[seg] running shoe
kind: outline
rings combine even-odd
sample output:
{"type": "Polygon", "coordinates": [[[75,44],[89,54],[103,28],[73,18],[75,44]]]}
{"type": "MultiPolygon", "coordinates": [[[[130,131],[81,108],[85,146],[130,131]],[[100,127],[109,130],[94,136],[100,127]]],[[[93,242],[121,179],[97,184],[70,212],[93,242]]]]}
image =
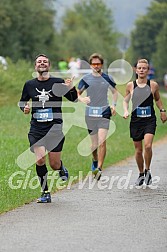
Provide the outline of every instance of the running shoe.
{"type": "Polygon", "coordinates": [[[91,169],[93,173],[93,171],[96,171],[94,170],[98,168],[98,161],[96,160],[95,159],[92,163],[91,169]]]}
{"type": "Polygon", "coordinates": [[[61,169],[59,170],[59,174],[60,178],[64,181],[67,181],[69,176],[68,170],[62,165],[61,169]]]}
{"type": "Polygon", "coordinates": [[[50,192],[46,191],[44,191],[41,196],[37,201],[37,203],[51,203],[51,197],[50,192]]]}
{"type": "Polygon", "coordinates": [[[142,186],[144,182],[144,173],[140,173],[142,174],[139,174],[139,176],[135,183],[136,186],[142,186]]]}
{"type": "Polygon", "coordinates": [[[95,179],[97,179],[99,181],[101,177],[102,173],[102,172],[101,168],[97,168],[93,171],[92,172],[93,174],[95,179]]]}
{"type": "Polygon", "coordinates": [[[152,183],[152,178],[150,170],[146,170],[145,168],[145,184],[147,185],[151,185],[152,183]]]}

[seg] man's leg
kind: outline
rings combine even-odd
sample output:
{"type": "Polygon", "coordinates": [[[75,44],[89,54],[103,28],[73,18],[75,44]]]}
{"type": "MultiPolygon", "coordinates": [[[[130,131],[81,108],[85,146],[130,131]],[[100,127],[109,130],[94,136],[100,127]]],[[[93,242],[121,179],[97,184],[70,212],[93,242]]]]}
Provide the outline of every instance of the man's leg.
{"type": "Polygon", "coordinates": [[[45,161],[45,155],[46,155],[45,151],[45,147],[43,146],[34,146],[34,151],[36,158],[36,170],[40,183],[41,187],[43,191],[47,191],[48,190],[47,181],[47,172],[48,172],[45,161]]]}
{"type": "Polygon", "coordinates": [[[152,146],[154,135],[149,133],[147,133],[146,135],[145,133],[144,140],[144,147],[145,151],[144,151],[145,167],[146,165],[145,174],[145,181],[146,185],[151,185],[152,181],[152,178],[150,170],[150,166],[152,158],[152,146]]]}
{"type": "Polygon", "coordinates": [[[95,134],[90,134],[91,141],[91,145],[92,159],[91,169],[93,173],[98,167],[98,135],[97,133],[95,134]]]}
{"type": "Polygon", "coordinates": [[[144,173],[144,161],[142,152],[143,150],[142,145],[142,141],[134,141],[135,153],[135,157],[136,161],[139,171],[139,173],[144,173]]]}
{"type": "Polygon", "coordinates": [[[142,145],[142,141],[134,141],[135,153],[135,157],[139,172],[139,176],[135,183],[136,186],[140,186],[143,185],[144,181],[144,162],[143,155],[142,151],[143,151],[142,145]]]}
{"type": "Polygon", "coordinates": [[[91,145],[90,147],[92,155],[92,163],[91,168],[93,172],[97,167],[98,163],[98,133],[97,135],[98,130],[96,125],[97,123],[95,118],[92,118],[88,116],[87,117],[86,115],[85,120],[89,134],[90,135],[91,145]]]}
{"type": "Polygon", "coordinates": [[[106,154],[106,140],[108,131],[109,130],[105,129],[100,128],[98,132],[98,143],[99,147],[98,156],[98,168],[102,169],[102,168],[106,154]]]}
{"type": "Polygon", "coordinates": [[[51,196],[49,191],[48,193],[47,177],[48,169],[47,171],[45,156],[46,155],[45,151],[45,147],[43,146],[34,146],[34,151],[36,158],[36,170],[40,183],[42,190],[43,191],[41,197],[36,201],[39,203],[50,203],[51,201],[51,196]]]}
{"type": "MultiPolygon", "coordinates": [[[[98,162],[96,162],[97,164],[96,163],[96,168],[93,173],[96,179],[99,180],[100,180],[100,178],[102,174],[102,166],[104,162],[105,154],[106,156],[106,139],[108,131],[107,129],[100,128],[98,131],[98,138],[96,138],[96,144],[98,151],[98,162]]],[[[94,153],[94,158],[96,157],[94,153]]],[[[94,160],[93,164],[95,162],[94,160]]]]}
{"type": "Polygon", "coordinates": [[[62,180],[66,181],[68,179],[69,173],[68,175],[68,171],[63,165],[61,159],[61,151],[57,152],[52,152],[54,151],[48,153],[49,158],[49,162],[50,166],[53,170],[58,170],[59,172],[59,176],[60,176],[62,180]]]}
{"type": "Polygon", "coordinates": [[[152,146],[154,135],[152,134],[145,134],[144,139],[144,155],[146,170],[149,170],[151,162],[152,156],[152,146]]]}
{"type": "Polygon", "coordinates": [[[98,134],[97,133],[93,135],[91,134],[90,133],[91,143],[91,148],[93,159],[94,160],[98,160],[98,151],[97,153],[98,145],[98,134]]]}
{"type": "Polygon", "coordinates": [[[50,167],[54,170],[59,170],[61,166],[61,152],[49,152],[48,154],[50,167]]]}

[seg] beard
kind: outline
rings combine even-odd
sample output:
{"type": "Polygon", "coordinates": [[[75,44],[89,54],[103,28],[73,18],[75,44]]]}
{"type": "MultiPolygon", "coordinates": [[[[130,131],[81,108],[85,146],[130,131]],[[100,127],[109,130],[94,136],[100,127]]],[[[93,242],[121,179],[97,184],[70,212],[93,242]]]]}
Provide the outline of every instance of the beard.
{"type": "Polygon", "coordinates": [[[96,73],[100,73],[99,74],[101,73],[101,69],[97,68],[98,69],[94,69],[92,70],[96,73]]]}
{"type": "Polygon", "coordinates": [[[40,75],[46,75],[48,73],[48,69],[46,68],[38,68],[37,70],[40,75]]]}

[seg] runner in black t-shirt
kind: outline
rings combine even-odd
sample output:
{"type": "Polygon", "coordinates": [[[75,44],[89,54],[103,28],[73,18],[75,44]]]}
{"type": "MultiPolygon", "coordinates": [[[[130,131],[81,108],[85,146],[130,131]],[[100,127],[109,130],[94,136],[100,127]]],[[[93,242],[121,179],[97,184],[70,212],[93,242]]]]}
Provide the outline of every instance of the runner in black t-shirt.
{"type": "Polygon", "coordinates": [[[50,62],[47,56],[43,54],[41,54],[36,57],[35,62],[35,69],[38,75],[37,78],[27,81],[24,85],[20,101],[20,107],[22,111],[26,114],[30,114],[30,107],[28,101],[32,99],[32,103],[30,129],[28,135],[30,146],[31,151],[35,153],[36,159],[36,171],[39,178],[42,189],[42,195],[37,202],[44,203],[51,202],[50,192],[48,192],[47,178],[47,174],[46,159],[45,160],[46,151],[48,152],[49,164],[53,170],[59,170],[60,177],[64,180],[68,180],[68,171],[63,165],[61,159],[61,153],[63,145],[65,139],[64,135],[62,131],[62,113],[61,109],[62,103],[62,96],[73,102],[77,100],[77,93],[76,89],[72,85],[72,79],[67,79],[64,83],[64,80],[60,78],[51,77],[49,73],[50,66],[50,62]]]}
{"type": "Polygon", "coordinates": [[[126,89],[126,95],[124,101],[124,119],[128,118],[129,114],[128,109],[128,105],[131,98],[132,100],[132,109],[130,125],[130,136],[133,140],[135,149],[135,156],[139,171],[139,176],[136,182],[136,186],[141,186],[145,180],[146,185],[150,185],[152,182],[152,178],[150,170],[150,166],[152,157],[152,144],[156,129],[156,117],[154,108],[153,99],[155,99],[156,105],[160,111],[161,119],[163,123],[167,120],[166,111],[163,107],[162,102],[160,98],[159,89],[157,82],[147,79],[148,74],[149,70],[149,65],[147,59],[141,59],[137,61],[136,70],[138,77],[136,81],[128,83],[126,89]],[[144,141],[144,156],[143,153],[143,148],[142,141],[144,141]],[[143,169],[145,165],[145,170],[143,169]]]}

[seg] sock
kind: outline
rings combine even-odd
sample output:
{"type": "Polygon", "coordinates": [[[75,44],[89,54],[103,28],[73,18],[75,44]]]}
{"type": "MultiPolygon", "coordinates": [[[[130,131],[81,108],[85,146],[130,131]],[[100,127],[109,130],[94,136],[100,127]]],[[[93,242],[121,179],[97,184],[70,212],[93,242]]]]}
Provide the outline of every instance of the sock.
{"type": "Polygon", "coordinates": [[[61,161],[61,165],[59,170],[62,170],[62,166],[63,166],[62,160],[59,161],[61,161]]]}
{"type": "Polygon", "coordinates": [[[91,160],[94,161],[92,162],[96,164],[97,163],[98,165],[98,160],[93,160],[95,159],[91,160]]]}
{"type": "Polygon", "coordinates": [[[40,166],[36,164],[36,170],[40,183],[41,187],[43,191],[48,191],[47,178],[47,172],[48,172],[47,168],[45,164],[42,166],[40,166]]]}

